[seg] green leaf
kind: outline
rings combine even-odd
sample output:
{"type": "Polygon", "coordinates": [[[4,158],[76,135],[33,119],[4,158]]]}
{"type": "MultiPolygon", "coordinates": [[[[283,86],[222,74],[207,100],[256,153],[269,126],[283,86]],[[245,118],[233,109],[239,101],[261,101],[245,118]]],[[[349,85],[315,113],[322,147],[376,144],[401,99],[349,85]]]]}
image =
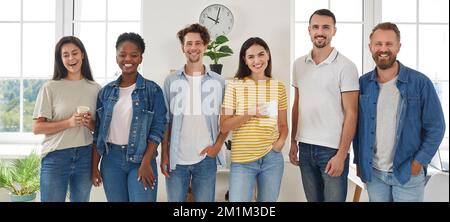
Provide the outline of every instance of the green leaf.
{"type": "Polygon", "coordinates": [[[225,43],[229,41],[227,37],[223,35],[221,35],[217,37],[215,41],[217,45],[218,44],[219,45],[225,43]]]}
{"type": "Polygon", "coordinates": [[[209,51],[205,53],[204,56],[208,56],[209,57],[213,60],[215,59],[216,55],[217,54],[211,51],[209,51]]]}
{"type": "Polygon", "coordinates": [[[28,194],[33,193],[39,190],[40,159],[40,157],[34,152],[23,159],[19,159],[7,164],[0,164],[0,188],[3,187],[7,189],[12,193],[18,195],[28,194]]]}
{"type": "Polygon", "coordinates": [[[231,54],[233,53],[232,49],[228,46],[224,45],[226,46],[221,46],[218,51],[223,53],[227,53],[231,54]]]}
{"type": "Polygon", "coordinates": [[[229,40],[226,36],[222,35],[220,36],[219,36],[214,40],[208,44],[207,49],[207,51],[203,55],[208,57],[212,60],[214,64],[218,64],[220,58],[231,56],[233,53],[232,49],[228,46],[224,45],[220,45],[223,44],[229,41],[229,40]],[[221,47],[218,49],[216,48],[221,47]]]}
{"type": "Polygon", "coordinates": [[[216,59],[223,58],[224,57],[231,56],[231,54],[227,53],[217,53],[216,55],[216,59]]]}

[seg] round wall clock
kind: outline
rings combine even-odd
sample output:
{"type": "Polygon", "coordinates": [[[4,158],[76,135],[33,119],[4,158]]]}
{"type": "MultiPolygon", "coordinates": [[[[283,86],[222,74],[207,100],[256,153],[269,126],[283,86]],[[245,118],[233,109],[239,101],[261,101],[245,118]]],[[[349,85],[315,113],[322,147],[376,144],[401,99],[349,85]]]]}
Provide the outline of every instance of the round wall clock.
{"type": "Polygon", "coordinates": [[[226,35],[230,32],[233,27],[234,21],[234,17],[230,9],[225,6],[221,4],[213,4],[206,7],[201,13],[199,19],[199,23],[204,26],[208,29],[213,40],[220,35],[226,35]]]}

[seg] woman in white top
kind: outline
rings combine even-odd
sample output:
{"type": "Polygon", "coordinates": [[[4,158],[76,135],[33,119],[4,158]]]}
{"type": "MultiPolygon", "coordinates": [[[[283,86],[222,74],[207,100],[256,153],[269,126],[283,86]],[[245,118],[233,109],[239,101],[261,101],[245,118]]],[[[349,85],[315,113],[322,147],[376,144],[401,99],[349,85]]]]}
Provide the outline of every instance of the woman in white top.
{"type": "Polygon", "coordinates": [[[102,182],[108,202],[155,202],[157,194],[157,180],[156,150],[164,135],[166,111],[162,90],[156,83],[143,77],[138,71],[138,67],[142,62],[145,49],[145,42],[139,34],[133,33],[121,33],[116,42],[116,61],[122,72],[118,78],[104,86],[99,93],[97,101],[97,118],[94,137],[95,145],[93,150],[92,181],[95,186],[99,186],[102,182]]]}
{"type": "Polygon", "coordinates": [[[95,112],[90,112],[96,109],[96,98],[101,86],[94,81],[92,76],[87,53],[83,44],[79,39],[73,36],[67,36],[60,39],[55,48],[55,61],[53,78],[44,84],[39,93],[37,98],[33,115],[33,134],[44,134],[45,138],[42,144],[42,155],[40,181],[41,202],[65,202],[68,187],[70,190],[70,202],[85,202],[89,201],[91,186],[90,176],[91,170],[91,155],[92,131],[95,126],[95,112]]]}

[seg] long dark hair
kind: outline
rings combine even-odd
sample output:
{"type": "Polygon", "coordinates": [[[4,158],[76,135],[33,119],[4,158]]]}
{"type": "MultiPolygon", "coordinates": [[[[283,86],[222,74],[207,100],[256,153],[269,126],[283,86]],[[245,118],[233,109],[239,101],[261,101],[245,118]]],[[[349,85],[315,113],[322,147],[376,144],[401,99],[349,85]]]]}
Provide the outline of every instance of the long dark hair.
{"type": "Polygon", "coordinates": [[[245,41],[241,47],[239,57],[239,66],[234,78],[243,79],[246,77],[251,75],[251,71],[248,67],[245,62],[245,57],[247,49],[254,45],[259,45],[263,47],[265,49],[269,56],[268,64],[264,72],[265,76],[271,78],[272,62],[270,50],[266,42],[262,39],[258,37],[252,37],[245,41]]]}
{"type": "Polygon", "coordinates": [[[81,40],[74,36],[66,36],[61,38],[58,42],[55,47],[55,58],[53,80],[60,80],[65,78],[68,74],[67,75],[67,70],[62,62],[61,53],[62,46],[66,44],[71,43],[75,45],[80,49],[83,56],[81,70],[81,75],[85,78],[91,81],[95,81],[93,79],[91,70],[87,53],[85,48],[81,40]]]}

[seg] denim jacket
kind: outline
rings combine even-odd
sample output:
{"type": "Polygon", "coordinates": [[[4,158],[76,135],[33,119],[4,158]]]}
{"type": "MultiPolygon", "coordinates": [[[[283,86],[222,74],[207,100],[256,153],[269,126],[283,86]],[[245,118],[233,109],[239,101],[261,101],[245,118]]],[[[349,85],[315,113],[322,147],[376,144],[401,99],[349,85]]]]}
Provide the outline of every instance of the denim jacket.
{"type": "MultiPolygon", "coordinates": [[[[136,87],[132,94],[132,107],[133,111],[130,129],[123,129],[130,130],[127,149],[127,158],[129,162],[139,163],[141,162],[148,143],[153,143],[157,145],[162,141],[165,128],[166,107],[165,107],[163,94],[161,89],[155,82],[146,79],[138,73],[136,79],[136,87]]],[[[95,131],[94,132],[94,142],[100,155],[110,152],[106,141],[108,137],[114,106],[119,98],[120,84],[122,77],[121,75],[117,80],[110,83],[101,89],[98,95],[96,115],[97,115],[95,131]]]]}
{"type": "MultiPolygon", "coordinates": [[[[438,96],[432,83],[428,77],[421,73],[405,66],[399,62],[399,71],[396,85],[400,93],[400,99],[397,111],[397,127],[394,146],[395,154],[393,162],[393,171],[394,175],[401,184],[408,182],[411,176],[411,164],[413,160],[420,162],[426,169],[426,165],[430,162],[439,147],[445,132],[445,123],[443,111],[438,96]]],[[[377,72],[376,69],[360,77],[360,89],[359,112],[357,131],[353,142],[353,146],[355,157],[354,162],[360,167],[362,180],[365,182],[371,181],[372,166],[372,162],[376,137],[376,117],[377,103],[379,92],[379,85],[377,79],[377,72]]]]}
{"type": "MultiPolygon", "coordinates": [[[[179,144],[183,118],[183,114],[179,112],[179,108],[178,104],[182,101],[186,101],[184,92],[180,90],[178,86],[183,85],[178,83],[183,82],[187,85],[188,81],[184,73],[184,67],[166,78],[164,84],[164,92],[165,102],[168,110],[166,117],[168,122],[172,124],[170,141],[169,146],[170,170],[175,170],[178,159],[177,155],[180,144],[179,144]]],[[[209,132],[209,135],[204,135],[210,137],[214,144],[220,132],[219,123],[220,110],[224,94],[225,84],[225,80],[219,75],[205,67],[205,74],[201,82],[202,91],[201,95],[202,105],[202,113],[204,108],[213,108],[208,111],[203,113],[206,121],[209,132]]],[[[222,148],[218,154],[216,160],[219,165],[225,165],[225,154],[222,148]]]]}

